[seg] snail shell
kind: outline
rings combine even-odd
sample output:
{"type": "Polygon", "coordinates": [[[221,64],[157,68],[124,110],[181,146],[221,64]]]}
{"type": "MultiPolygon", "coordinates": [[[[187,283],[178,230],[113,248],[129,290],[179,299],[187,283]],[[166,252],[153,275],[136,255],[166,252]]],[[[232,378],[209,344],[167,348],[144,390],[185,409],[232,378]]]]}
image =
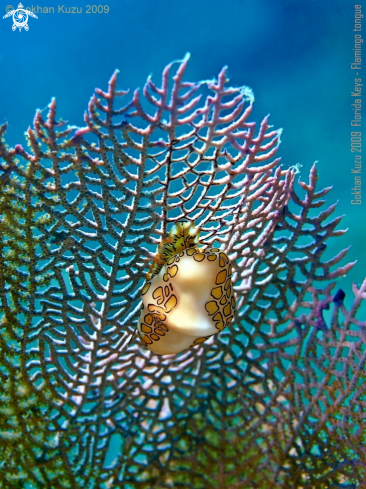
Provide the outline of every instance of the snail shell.
{"type": "Polygon", "coordinates": [[[141,292],[142,306],[137,328],[140,339],[144,346],[155,353],[162,355],[178,353],[203,342],[211,336],[220,332],[232,321],[235,308],[235,299],[231,280],[232,268],[230,261],[226,254],[214,247],[203,251],[197,246],[199,233],[192,223],[178,223],[172,230],[168,239],[164,243],[164,249],[173,242],[177,233],[195,233],[194,238],[196,245],[185,249],[181,246],[181,251],[174,254],[176,247],[169,249],[169,257],[161,253],[154,262],[148,275],[148,279],[141,292]]]}

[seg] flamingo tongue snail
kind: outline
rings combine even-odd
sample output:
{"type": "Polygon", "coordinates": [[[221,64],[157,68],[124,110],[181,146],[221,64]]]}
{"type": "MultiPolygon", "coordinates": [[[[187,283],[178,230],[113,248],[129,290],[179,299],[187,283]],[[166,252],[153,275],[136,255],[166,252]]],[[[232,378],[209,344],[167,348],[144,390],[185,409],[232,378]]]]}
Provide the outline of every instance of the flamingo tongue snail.
{"type": "Polygon", "coordinates": [[[231,281],[232,267],[228,256],[217,248],[208,248],[204,250],[199,246],[199,229],[191,222],[178,222],[172,228],[168,237],[159,244],[157,254],[147,275],[147,280],[141,292],[142,306],[137,328],[138,334],[143,345],[153,352],[161,355],[178,353],[203,342],[211,336],[220,332],[232,321],[235,308],[235,299],[231,281]]]}

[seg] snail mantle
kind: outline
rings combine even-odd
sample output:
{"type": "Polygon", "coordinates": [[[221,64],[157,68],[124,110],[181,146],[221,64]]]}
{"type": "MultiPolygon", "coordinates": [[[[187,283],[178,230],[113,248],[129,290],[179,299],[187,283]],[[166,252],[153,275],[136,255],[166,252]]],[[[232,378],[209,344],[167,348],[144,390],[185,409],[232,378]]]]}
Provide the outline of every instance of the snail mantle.
{"type": "Polygon", "coordinates": [[[138,334],[143,345],[154,353],[162,355],[178,353],[186,349],[200,344],[211,336],[220,332],[232,321],[235,308],[234,292],[231,280],[232,266],[227,255],[217,248],[209,248],[203,251],[199,246],[199,231],[192,222],[178,222],[172,228],[168,237],[159,244],[157,254],[147,275],[147,280],[141,292],[142,306],[137,327],[138,334]]]}

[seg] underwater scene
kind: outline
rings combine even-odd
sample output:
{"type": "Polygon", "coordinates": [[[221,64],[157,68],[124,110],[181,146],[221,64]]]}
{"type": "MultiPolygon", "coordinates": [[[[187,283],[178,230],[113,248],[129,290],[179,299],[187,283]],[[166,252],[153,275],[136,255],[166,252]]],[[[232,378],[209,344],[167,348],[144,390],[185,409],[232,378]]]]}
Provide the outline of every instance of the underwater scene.
{"type": "Polygon", "coordinates": [[[362,160],[363,30],[365,4],[341,0],[265,0],[187,1],[115,0],[101,4],[82,1],[48,2],[2,4],[0,19],[0,293],[0,488],[87,488],[185,488],[190,489],[363,488],[366,475],[366,234],[362,160]]]}

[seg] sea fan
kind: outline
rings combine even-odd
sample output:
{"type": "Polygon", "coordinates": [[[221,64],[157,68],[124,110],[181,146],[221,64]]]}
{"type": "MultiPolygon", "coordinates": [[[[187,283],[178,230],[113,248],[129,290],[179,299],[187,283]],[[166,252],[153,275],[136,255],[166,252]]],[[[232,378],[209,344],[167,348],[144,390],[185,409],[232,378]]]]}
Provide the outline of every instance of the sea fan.
{"type": "Polygon", "coordinates": [[[335,280],[348,272],[354,263],[336,268],[347,250],[325,261],[326,241],[345,232],[335,229],[340,219],[329,220],[335,205],[316,214],[330,188],[316,191],[317,169],[311,168],[309,184],[299,181],[300,191],[294,189],[295,169],[284,169],[274,157],[279,145],[280,131],[272,130],[266,117],[259,126],[249,120],[254,96],[247,87],[228,88],[225,68],[216,80],[194,83],[183,81],[188,55],[172,74],[175,62],[165,67],[160,87],[149,77],[141,95],[138,90],[121,108],[115,105],[129,93],[116,90],[117,72],[110,79],[108,93],[98,89],[90,102],[83,128],[68,127],[56,117],[56,100],[50,103],[47,120],[39,110],[27,134],[29,153],[20,144],[11,149],[1,139],[1,261],[0,268],[1,305],[0,365],[1,385],[0,460],[2,487],[158,488],[169,487],[200,488],[354,487],[364,472],[365,323],[356,318],[357,309],[366,297],[366,283],[354,290],[355,298],[350,311],[343,306],[344,291],[335,289],[335,280]],[[200,245],[220,247],[231,259],[237,307],[233,323],[221,333],[179,355],[158,356],[146,349],[134,335],[141,304],[140,293],[158,245],[174,224],[182,220],[194,221],[201,231],[200,245]]]}

